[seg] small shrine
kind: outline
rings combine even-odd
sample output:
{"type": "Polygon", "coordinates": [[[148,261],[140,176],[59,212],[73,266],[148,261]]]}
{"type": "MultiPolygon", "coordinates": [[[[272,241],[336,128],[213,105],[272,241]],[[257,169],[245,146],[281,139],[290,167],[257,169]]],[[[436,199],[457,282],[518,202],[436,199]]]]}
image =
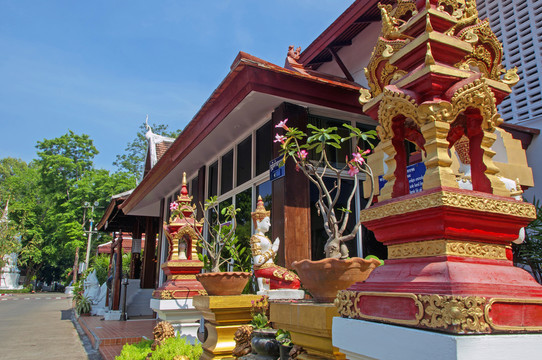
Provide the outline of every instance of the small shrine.
{"type": "Polygon", "coordinates": [[[203,287],[196,279],[196,274],[200,273],[204,263],[198,259],[197,246],[197,236],[196,231],[201,233],[203,225],[196,218],[195,213],[196,207],[192,203],[192,197],[188,195],[188,191],[185,172],[183,174],[182,186],[180,194],[176,200],[170,204],[172,214],[168,222],[163,225],[168,242],[168,259],[161,266],[167,278],[165,282],[157,289],[153,293],[151,301],[151,307],[158,315],[160,319],[171,322],[181,336],[185,336],[192,341],[196,340],[201,313],[192,306],[192,298],[196,295],[206,294],[203,287]]]}
{"type": "MultiPolygon", "coordinates": [[[[378,130],[386,166],[385,185],[380,191],[377,204],[361,212],[364,225],[375,233],[377,240],[388,246],[389,260],[373,272],[366,281],[339,292],[335,303],[342,318],[334,318],[333,342],[349,358],[425,358],[458,359],[467,347],[478,349],[465,358],[493,358],[493,354],[530,357],[533,345],[541,336],[472,337],[467,335],[538,333],[542,331],[542,287],[524,270],[513,266],[510,243],[517,239],[520,230],[536,217],[534,206],[517,198],[524,178],[532,175],[528,166],[517,166],[518,180],[506,178],[494,159],[503,157],[496,143],[498,136],[511,139],[499,125],[503,122],[496,108],[519,79],[516,69],[505,70],[502,65],[502,47],[487,21],[479,19],[475,1],[444,0],[398,1],[396,6],[380,4],[382,30],[366,70],[370,90],[362,90],[360,98],[364,111],[379,122],[378,130]],[[425,170],[421,192],[411,193],[407,173],[409,158],[405,145],[410,143],[421,151],[425,170]],[[371,339],[384,334],[396,342],[393,348],[372,346],[371,339]],[[458,154],[464,171],[454,171],[452,156],[454,149],[458,154]],[[355,342],[366,335],[363,347],[355,342]],[[404,327],[428,330],[415,332],[404,327]]],[[[525,158],[524,150],[515,146],[516,158],[525,158]]]]}

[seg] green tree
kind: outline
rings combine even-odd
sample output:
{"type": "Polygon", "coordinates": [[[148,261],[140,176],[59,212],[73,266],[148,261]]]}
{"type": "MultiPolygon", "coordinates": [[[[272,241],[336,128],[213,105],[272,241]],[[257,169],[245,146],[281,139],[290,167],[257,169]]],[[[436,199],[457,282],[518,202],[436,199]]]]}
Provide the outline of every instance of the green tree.
{"type": "MultiPolygon", "coordinates": [[[[148,130],[145,122],[141,124],[134,140],[127,144],[123,154],[119,155],[116,155],[116,159],[112,164],[117,167],[119,172],[124,172],[129,174],[133,177],[134,183],[140,180],[143,173],[145,160],[148,144],[148,142],[145,136],[148,130]]],[[[171,131],[168,130],[168,125],[158,124],[153,124],[151,126],[153,133],[172,138],[176,138],[181,130],[171,131]]]]}

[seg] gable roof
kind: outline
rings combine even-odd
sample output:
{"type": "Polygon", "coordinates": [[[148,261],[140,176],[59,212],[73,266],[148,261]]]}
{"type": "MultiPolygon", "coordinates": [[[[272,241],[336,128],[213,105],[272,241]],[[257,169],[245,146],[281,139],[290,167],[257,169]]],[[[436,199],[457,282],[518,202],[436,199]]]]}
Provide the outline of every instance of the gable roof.
{"type": "Polygon", "coordinates": [[[239,52],[232,65],[229,73],[206,101],[198,112],[166,152],[150,170],[127,200],[119,206],[125,213],[129,213],[140,201],[166,177],[168,173],[220,124],[223,119],[252,92],[257,92],[286,98],[296,101],[319,105],[336,109],[351,113],[363,114],[362,109],[358,102],[360,85],[338,77],[317,74],[313,72],[306,74],[284,68],[243,52],[239,52]]]}

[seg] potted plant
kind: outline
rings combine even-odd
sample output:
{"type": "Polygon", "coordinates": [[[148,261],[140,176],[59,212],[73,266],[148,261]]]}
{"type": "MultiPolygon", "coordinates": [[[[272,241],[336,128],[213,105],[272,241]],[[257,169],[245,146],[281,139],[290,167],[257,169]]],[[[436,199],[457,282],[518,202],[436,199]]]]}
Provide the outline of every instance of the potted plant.
{"type": "Polygon", "coordinates": [[[319,213],[323,218],[327,238],[324,248],[326,259],[318,261],[304,260],[292,264],[297,271],[305,288],[309,290],[316,300],[322,302],[332,302],[338,290],[344,289],[356,282],[365,280],[371,271],[379,265],[380,261],[373,259],[349,258],[349,253],[345,242],[354,239],[362,223],[358,220],[351,231],[346,231],[349,218],[352,213],[350,209],[358,186],[358,174],[364,174],[368,177],[370,188],[366,209],[371,205],[374,192],[374,176],[366,161],[371,149],[361,150],[358,144],[363,141],[373,148],[370,140],[376,139],[376,131],[372,130],[364,132],[347,124],[342,125],[348,130],[348,135],[343,137],[337,134],[338,127],[318,128],[308,123],[307,127],[312,132],[308,135],[294,127],[287,127],[287,119],[281,122],[275,127],[284,129],[285,135],[277,134],[274,141],[280,143],[280,152],[285,163],[290,157],[295,163],[297,168],[316,186],[319,195],[316,205],[319,213]],[[328,156],[329,148],[340,149],[346,144],[354,149],[351,158],[346,157],[344,165],[332,164],[328,156]],[[346,174],[352,177],[354,185],[347,195],[346,207],[339,208],[338,203],[343,187],[343,181],[346,174]],[[331,185],[324,180],[325,177],[331,177],[335,180],[331,185]],[[310,158],[309,151],[313,151],[316,156],[310,158]]]}
{"type": "MultiPolygon", "coordinates": [[[[198,240],[198,245],[204,250],[204,254],[197,254],[204,263],[204,269],[210,272],[197,274],[196,278],[203,286],[209,295],[237,295],[241,294],[251,276],[251,272],[239,271],[235,271],[231,272],[223,271],[233,261],[234,265],[241,262],[241,255],[238,251],[238,247],[235,246],[236,242],[235,232],[237,224],[236,219],[236,214],[239,210],[232,205],[222,208],[219,212],[219,205],[216,195],[206,200],[202,209],[204,215],[201,222],[191,222],[198,240]],[[206,240],[201,231],[202,223],[207,225],[208,233],[208,239],[206,240]]],[[[178,217],[182,218],[185,216],[181,208],[177,206],[177,202],[173,202],[170,206],[172,213],[171,217],[178,217]]]]}
{"type": "Polygon", "coordinates": [[[263,356],[272,356],[276,359],[279,354],[279,344],[276,338],[277,330],[271,328],[269,321],[269,305],[267,296],[263,295],[259,300],[252,301],[251,312],[252,319],[251,324],[253,328],[251,344],[253,352],[263,356]]]}
{"type": "Polygon", "coordinates": [[[289,331],[281,329],[278,329],[276,335],[276,339],[279,343],[280,345],[280,359],[283,360],[288,360],[289,356],[289,353],[293,347],[293,345],[291,341],[291,336],[289,331]]]}
{"type": "Polygon", "coordinates": [[[84,296],[80,296],[76,301],[76,308],[75,308],[78,315],[87,316],[90,314],[91,306],[91,302],[89,298],[84,296]]]}

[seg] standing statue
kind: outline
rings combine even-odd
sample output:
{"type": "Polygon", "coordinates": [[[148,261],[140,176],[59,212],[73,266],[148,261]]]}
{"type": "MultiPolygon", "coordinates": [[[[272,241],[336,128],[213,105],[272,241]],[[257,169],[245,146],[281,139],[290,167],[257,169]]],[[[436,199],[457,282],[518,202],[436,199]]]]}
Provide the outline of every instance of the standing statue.
{"type": "Polygon", "coordinates": [[[253,259],[254,270],[254,274],[257,279],[258,286],[260,291],[280,289],[297,289],[301,286],[298,276],[287,269],[274,264],[274,260],[280,244],[278,236],[272,244],[270,240],[265,234],[269,229],[271,225],[270,220],[270,212],[265,209],[261,196],[258,196],[256,211],[251,213],[255,227],[255,232],[250,241],[253,259]]]}
{"type": "Polygon", "coordinates": [[[87,277],[84,281],[84,296],[89,299],[92,304],[95,304],[99,298],[100,286],[99,282],[96,275],[96,270],[93,270],[87,277]]]}

